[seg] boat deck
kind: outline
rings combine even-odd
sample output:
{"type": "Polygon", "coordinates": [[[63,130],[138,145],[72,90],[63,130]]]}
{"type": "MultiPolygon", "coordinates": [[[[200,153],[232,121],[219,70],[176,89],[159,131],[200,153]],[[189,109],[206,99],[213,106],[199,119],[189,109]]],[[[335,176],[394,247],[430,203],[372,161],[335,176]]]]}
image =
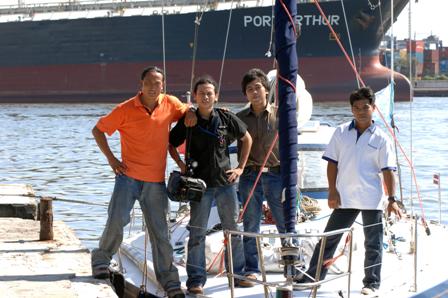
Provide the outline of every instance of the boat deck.
{"type": "MultiPolygon", "coordinates": [[[[446,282],[447,270],[444,259],[444,247],[442,239],[448,239],[448,231],[445,226],[430,224],[431,235],[427,236],[422,226],[418,223],[417,260],[417,276],[414,278],[414,259],[415,255],[410,253],[411,245],[411,225],[414,221],[408,218],[393,224],[388,230],[398,239],[391,250],[385,235],[384,242],[382,277],[382,283],[380,291],[371,297],[411,297],[416,294],[426,291],[439,284],[446,282]],[[414,287],[414,280],[418,282],[414,287]]],[[[332,280],[325,282],[318,288],[316,297],[370,297],[361,294],[363,273],[363,264],[364,254],[362,225],[354,224],[352,263],[349,288],[349,277],[346,273],[348,269],[348,252],[337,261],[325,280],[332,280]]],[[[142,280],[141,268],[137,269],[136,264],[142,261],[143,233],[125,241],[122,249],[121,262],[127,269],[126,276],[128,283],[140,285],[142,280]],[[134,264],[129,258],[134,258],[134,264]]],[[[210,274],[204,288],[204,296],[190,296],[193,297],[231,297],[231,291],[229,287],[227,274],[224,273],[220,275],[210,274]]],[[[265,296],[265,288],[261,283],[251,288],[235,288],[234,297],[276,297],[276,286],[269,286],[265,296]]],[[[317,220],[297,224],[298,233],[304,235],[322,231],[326,221],[325,216],[320,215],[317,220]]],[[[278,265],[278,272],[270,272],[265,276],[268,283],[276,283],[281,287],[285,286],[282,266],[278,265]]],[[[152,264],[148,261],[149,277],[147,285],[150,291],[163,298],[164,293],[162,289],[154,286],[154,279],[151,275],[152,264]]],[[[183,286],[187,278],[185,267],[185,260],[182,256],[177,263],[183,286]]],[[[312,297],[312,289],[303,291],[294,291],[292,297],[312,297]]],[[[274,226],[265,225],[262,229],[266,231],[275,230],[274,226]]],[[[220,241],[213,239],[217,246],[222,245],[220,241]]],[[[173,246],[176,241],[176,235],[173,235],[173,246]]],[[[151,258],[150,251],[147,251],[149,261],[151,258]]],[[[322,214],[327,214],[328,210],[322,210],[322,214]]],[[[257,280],[263,280],[260,275],[257,280]]],[[[430,297],[422,295],[417,297],[430,297]]],[[[360,218],[356,222],[361,222],[360,218]]]]}

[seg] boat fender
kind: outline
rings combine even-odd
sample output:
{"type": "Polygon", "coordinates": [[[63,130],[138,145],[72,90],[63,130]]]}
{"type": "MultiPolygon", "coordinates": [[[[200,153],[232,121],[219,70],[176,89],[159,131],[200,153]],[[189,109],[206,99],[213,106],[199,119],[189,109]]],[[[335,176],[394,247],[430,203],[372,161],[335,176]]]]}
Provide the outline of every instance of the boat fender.
{"type": "MultiPolygon", "coordinates": [[[[313,102],[311,94],[306,90],[306,86],[304,80],[297,74],[296,86],[296,90],[297,116],[298,129],[302,127],[310,120],[312,113],[313,106],[313,102]]],[[[271,103],[275,102],[277,76],[277,72],[275,69],[270,71],[267,75],[270,87],[270,91],[268,97],[268,101],[271,103]]]]}

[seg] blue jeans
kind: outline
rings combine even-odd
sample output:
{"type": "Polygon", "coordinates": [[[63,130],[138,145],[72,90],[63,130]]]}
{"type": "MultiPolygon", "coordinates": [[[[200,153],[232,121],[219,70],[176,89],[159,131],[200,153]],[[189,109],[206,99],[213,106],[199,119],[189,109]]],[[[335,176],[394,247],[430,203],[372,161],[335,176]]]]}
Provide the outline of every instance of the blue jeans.
{"type": "Polygon", "coordinates": [[[108,209],[108,217],[106,225],[99,243],[99,248],[92,251],[92,267],[104,265],[109,265],[111,258],[117,251],[123,239],[123,229],[130,221],[130,213],[136,200],[138,200],[144,216],[148,233],[150,238],[154,268],[157,279],[165,290],[180,288],[180,282],[177,268],[173,265],[173,250],[168,237],[168,228],[166,218],[168,210],[168,201],[166,191],[166,187],[164,182],[156,183],[139,181],[124,175],[117,175],[115,179],[115,185],[108,209]]]}
{"type": "MultiPolygon", "coordinates": [[[[362,212],[363,228],[365,238],[364,245],[365,249],[364,268],[364,275],[363,284],[366,286],[379,289],[381,278],[381,269],[383,242],[383,233],[382,216],[383,214],[381,210],[369,210],[347,209],[335,209],[332,213],[326,225],[325,232],[351,227],[359,213],[362,212]]],[[[327,237],[327,242],[324,251],[324,261],[333,257],[335,251],[342,236],[342,234],[327,237]]],[[[315,277],[317,269],[317,263],[321,244],[320,240],[315,249],[307,272],[310,276],[315,277]]],[[[320,280],[324,279],[328,270],[323,266],[321,270],[320,280]]]]}
{"type": "MultiPolygon", "coordinates": [[[[187,271],[188,279],[186,284],[188,288],[195,286],[203,286],[206,282],[205,240],[208,221],[213,201],[215,201],[223,230],[238,230],[237,223],[239,212],[239,206],[236,191],[234,185],[228,185],[219,187],[207,188],[200,202],[190,202],[191,209],[190,214],[189,230],[190,232],[188,244],[187,271]]],[[[231,239],[232,245],[232,253],[234,273],[242,275],[244,266],[243,248],[241,236],[233,234],[231,239]]],[[[228,263],[226,257],[226,267],[228,270],[228,263]]]]}
{"type": "MultiPolygon", "coordinates": [[[[244,232],[260,233],[260,224],[262,213],[262,205],[265,198],[271,211],[279,233],[285,233],[285,225],[283,209],[283,205],[281,201],[282,185],[281,173],[266,172],[261,175],[260,179],[255,188],[253,195],[248,204],[245,212],[243,216],[244,228],[244,232]]],[[[258,254],[256,246],[256,239],[253,237],[244,237],[245,273],[248,274],[260,272],[258,264],[258,254]]],[[[244,172],[240,177],[239,184],[239,195],[245,205],[249,194],[255,182],[258,172],[246,168],[244,172]]]]}

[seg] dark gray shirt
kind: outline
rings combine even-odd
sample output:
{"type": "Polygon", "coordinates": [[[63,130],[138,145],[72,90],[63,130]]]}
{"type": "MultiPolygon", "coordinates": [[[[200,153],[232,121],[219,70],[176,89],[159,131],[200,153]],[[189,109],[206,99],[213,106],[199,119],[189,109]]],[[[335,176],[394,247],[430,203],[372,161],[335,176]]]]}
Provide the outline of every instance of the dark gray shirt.
{"type": "MultiPolygon", "coordinates": [[[[277,133],[277,109],[272,105],[268,104],[265,109],[258,117],[254,112],[251,107],[246,108],[236,114],[248,127],[248,131],[252,138],[252,145],[249,157],[246,166],[261,166],[277,133]]],[[[280,161],[278,143],[278,139],[266,163],[265,167],[276,167],[280,165],[280,161]]],[[[240,141],[237,146],[241,148],[240,141]]]]}

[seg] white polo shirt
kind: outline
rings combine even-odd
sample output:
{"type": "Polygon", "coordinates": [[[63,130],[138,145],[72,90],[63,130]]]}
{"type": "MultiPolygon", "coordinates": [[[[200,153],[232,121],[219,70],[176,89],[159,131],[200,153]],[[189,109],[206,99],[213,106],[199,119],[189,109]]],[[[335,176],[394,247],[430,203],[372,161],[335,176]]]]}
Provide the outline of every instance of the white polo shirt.
{"type": "Polygon", "coordinates": [[[322,158],[330,162],[336,163],[338,171],[337,174],[336,186],[341,198],[341,204],[340,208],[348,208],[370,210],[374,209],[381,210],[382,206],[381,202],[385,195],[380,174],[383,169],[396,170],[396,159],[392,144],[388,136],[379,128],[374,123],[360,135],[355,126],[355,119],[337,127],[332,137],[322,158]]]}

